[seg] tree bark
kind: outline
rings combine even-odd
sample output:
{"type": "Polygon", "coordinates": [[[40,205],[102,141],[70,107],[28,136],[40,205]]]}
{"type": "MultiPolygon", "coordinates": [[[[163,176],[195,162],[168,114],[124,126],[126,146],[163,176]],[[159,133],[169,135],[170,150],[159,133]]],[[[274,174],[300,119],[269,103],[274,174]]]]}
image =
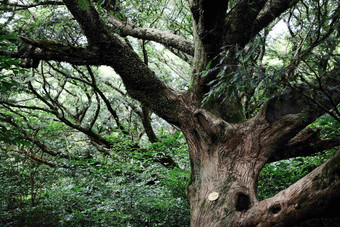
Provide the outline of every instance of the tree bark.
{"type": "Polygon", "coordinates": [[[269,147],[263,146],[260,139],[263,135],[263,128],[254,128],[251,123],[247,126],[240,124],[229,124],[220,119],[215,118],[207,112],[199,110],[195,112],[185,128],[182,129],[190,148],[190,152],[192,173],[190,185],[188,188],[188,194],[190,202],[191,214],[191,226],[231,226],[235,219],[237,212],[244,212],[257,203],[256,188],[256,182],[259,172],[266,161],[261,154],[266,153],[269,147]],[[215,198],[209,198],[215,194],[215,198]]]}
{"type": "Polygon", "coordinates": [[[174,34],[156,29],[150,28],[139,28],[125,22],[122,22],[112,16],[111,15],[108,19],[112,26],[115,31],[119,33],[122,37],[129,36],[142,39],[147,40],[155,41],[162,44],[166,46],[173,47],[184,52],[189,55],[194,55],[194,48],[193,43],[178,36],[174,34]]]}
{"type": "Polygon", "coordinates": [[[182,129],[190,148],[191,166],[191,180],[188,189],[188,196],[190,201],[191,215],[191,226],[286,226],[315,217],[322,217],[326,215],[336,216],[336,210],[331,208],[334,204],[336,208],[340,198],[340,151],[330,160],[290,187],[271,198],[264,201],[258,201],[256,189],[258,176],[263,166],[267,163],[272,152],[277,151],[276,147],[280,137],[285,137],[287,133],[293,126],[283,127],[279,124],[272,124],[267,122],[264,115],[260,115],[245,122],[231,125],[203,110],[196,110],[191,117],[187,119],[187,124],[182,129]]]}

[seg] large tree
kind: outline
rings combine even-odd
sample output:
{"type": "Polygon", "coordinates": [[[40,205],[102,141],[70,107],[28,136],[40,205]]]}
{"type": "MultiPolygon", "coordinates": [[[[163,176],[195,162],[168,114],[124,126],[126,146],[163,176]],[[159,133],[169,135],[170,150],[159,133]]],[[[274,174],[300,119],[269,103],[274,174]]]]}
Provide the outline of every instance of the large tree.
{"type": "MultiPolygon", "coordinates": [[[[259,202],[256,194],[258,177],[263,166],[267,163],[299,156],[311,155],[339,144],[339,138],[324,140],[318,137],[318,130],[305,128],[326,112],[339,121],[338,104],[340,100],[339,77],[339,60],[335,54],[339,47],[339,7],[335,1],[260,0],[218,1],[197,0],[181,1],[161,1],[157,3],[142,0],[140,5],[122,1],[65,0],[61,1],[23,1],[2,1],[1,11],[6,12],[8,26],[14,20],[20,21],[20,16],[10,12],[25,11],[30,12],[30,17],[41,17],[52,8],[64,15],[44,27],[44,39],[39,38],[39,30],[33,33],[30,26],[24,23],[17,29],[21,42],[13,41],[18,47],[15,51],[1,50],[1,55],[24,60],[19,64],[23,67],[37,67],[40,61],[52,62],[50,66],[63,75],[53,62],[66,62],[75,67],[86,66],[91,78],[75,78],[84,84],[91,85],[97,98],[102,97],[90,66],[110,65],[121,78],[129,96],[139,101],[142,105],[182,131],[188,143],[191,165],[191,179],[188,188],[188,196],[190,201],[192,226],[260,226],[289,225],[314,217],[337,216],[340,199],[340,152],[336,153],[331,159],[294,184],[270,198],[259,202]],[[163,81],[148,64],[147,49],[144,44],[149,41],[160,44],[192,66],[190,81],[185,91],[178,91],[163,81]],[[280,19],[284,19],[288,27],[288,56],[282,56],[280,68],[265,64],[265,57],[270,56],[267,45],[269,31],[280,19]],[[129,36],[141,40],[143,53],[139,55],[130,44],[129,36]],[[53,30],[62,20],[65,27],[73,28],[60,37],[53,30]],[[29,10],[37,7],[44,11],[37,16],[29,10]],[[169,11],[176,13],[175,17],[170,17],[169,11]],[[165,30],[157,29],[162,23],[165,30]]],[[[47,109],[40,108],[57,116],[59,120],[91,137],[95,142],[105,144],[105,140],[93,133],[91,127],[83,128],[66,119],[60,103],[39,95],[29,81],[28,90],[42,101],[47,109]]],[[[53,152],[26,133],[25,137],[49,154],[53,152]]],[[[1,27],[1,34],[8,35],[12,32],[13,26],[1,27]]],[[[1,120],[15,126],[15,122],[1,114],[1,120]]],[[[104,100],[113,115],[114,111],[108,103],[104,100]]],[[[2,101],[3,105],[19,107],[2,101]]]]}

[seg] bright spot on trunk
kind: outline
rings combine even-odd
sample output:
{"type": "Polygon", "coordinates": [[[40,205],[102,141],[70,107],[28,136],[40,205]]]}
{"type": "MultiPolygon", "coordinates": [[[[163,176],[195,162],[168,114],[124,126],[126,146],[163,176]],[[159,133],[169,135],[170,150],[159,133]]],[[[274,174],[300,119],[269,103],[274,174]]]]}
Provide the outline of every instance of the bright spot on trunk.
{"type": "Polygon", "coordinates": [[[213,192],[209,194],[208,199],[208,200],[213,201],[214,201],[219,197],[219,193],[217,192],[213,192]]]}

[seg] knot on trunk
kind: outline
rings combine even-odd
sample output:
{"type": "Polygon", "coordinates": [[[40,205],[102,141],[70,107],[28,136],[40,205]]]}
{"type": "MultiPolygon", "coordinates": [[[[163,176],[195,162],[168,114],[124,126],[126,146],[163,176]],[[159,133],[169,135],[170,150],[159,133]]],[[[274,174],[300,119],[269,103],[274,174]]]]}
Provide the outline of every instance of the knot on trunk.
{"type": "Polygon", "coordinates": [[[250,207],[250,199],[248,195],[241,193],[239,193],[237,198],[236,209],[238,211],[244,211],[249,209],[250,207]]]}
{"type": "Polygon", "coordinates": [[[276,214],[280,212],[281,210],[281,205],[278,203],[276,203],[272,205],[269,209],[270,212],[274,214],[276,214]]]}

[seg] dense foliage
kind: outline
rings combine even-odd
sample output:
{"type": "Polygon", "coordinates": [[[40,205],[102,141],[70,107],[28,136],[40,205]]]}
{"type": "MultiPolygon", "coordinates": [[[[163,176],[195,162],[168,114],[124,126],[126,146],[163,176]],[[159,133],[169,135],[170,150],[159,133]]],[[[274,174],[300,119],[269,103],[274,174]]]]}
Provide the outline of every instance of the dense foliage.
{"type": "MultiPolygon", "coordinates": [[[[155,156],[157,152],[166,152],[171,142],[171,152],[177,152],[176,157],[181,158],[182,168],[167,169],[159,164],[151,162],[141,156],[138,150],[121,149],[116,153],[120,158],[116,160],[108,160],[104,157],[98,157],[94,160],[85,157],[80,160],[67,162],[68,168],[51,168],[14,154],[9,150],[2,150],[1,155],[0,169],[1,175],[1,214],[0,219],[1,226],[122,226],[187,226],[189,221],[189,208],[185,192],[189,174],[189,170],[187,165],[188,159],[185,152],[187,146],[180,142],[181,138],[169,135],[155,145],[155,156]]],[[[117,146],[124,146],[124,142],[117,142],[117,146]]]]}

